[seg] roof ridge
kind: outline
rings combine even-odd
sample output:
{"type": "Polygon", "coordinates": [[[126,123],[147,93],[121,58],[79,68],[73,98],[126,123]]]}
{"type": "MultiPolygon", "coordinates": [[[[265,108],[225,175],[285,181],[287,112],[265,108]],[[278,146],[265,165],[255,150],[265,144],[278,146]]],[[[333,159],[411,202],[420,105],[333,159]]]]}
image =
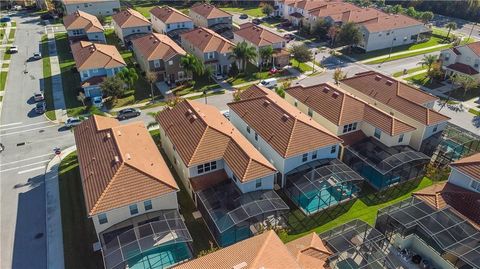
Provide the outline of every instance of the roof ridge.
{"type": "Polygon", "coordinates": [[[202,134],[201,138],[200,138],[194,151],[192,154],[192,156],[190,160],[188,160],[188,162],[187,166],[190,166],[192,163],[191,162],[193,158],[197,152],[197,149],[198,151],[200,145],[203,141],[204,137],[205,138],[207,131],[209,127],[207,124],[206,127],[202,134]]]}
{"type": "Polygon", "coordinates": [[[263,243],[260,248],[252,262],[252,266],[248,266],[251,267],[257,267],[255,266],[258,261],[263,255],[262,255],[264,251],[271,239],[271,238],[275,232],[273,230],[269,230],[265,232],[268,233],[265,240],[264,239],[263,243]]]}
{"type": "Polygon", "coordinates": [[[103,190],[102,194],[99,197],[92,208],[90,210],[89,214],[90,216],[94,214],[92,213],[95,212],[100,202],[105,196],[107,192],[117,177],[118,173],[124,166],[124,162],[121,162],[120,166],[118,168],[115,172],[112,178],[107,185],[103,190]]]}
{"type": "Polygon", "coordinates": [[[297,123],[296,117],[294,120],[293,128],[292,126],[292,131],[290,132],[287,146],[286,150],[283,157],[289,156],[288,155],[288,154],[290,147],[293,136],[293,129],[294,131],[297,123]]]}

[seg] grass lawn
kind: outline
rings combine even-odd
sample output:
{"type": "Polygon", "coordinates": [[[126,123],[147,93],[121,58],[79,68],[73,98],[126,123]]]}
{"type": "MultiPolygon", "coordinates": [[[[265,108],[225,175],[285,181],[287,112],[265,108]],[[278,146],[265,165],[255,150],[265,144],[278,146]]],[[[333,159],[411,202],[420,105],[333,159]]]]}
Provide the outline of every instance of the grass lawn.
{"type": "Polygon", "coordinates": [[[466,92],[461,88],[456,89],[450,93],[445,93],[448,94],[446,95],[451,94],[450,96],[455,99],[461,101],[466,101],[480,96],[480,87],[476,87],[478,88],[471,89],[466,92]]]}
{"type": "Polygon", "coordinates": [[[8,39],[11,40],[9,39],[14,39],[15,35],[16,29],[10,29],[10,31],[8,39]]]}
{"type": "Polygon", "coordinates": [[[274,17],[271,17],[264,19],[261,24],[264,25],[271,27],[277,27],[282,21],[282,19],[280,18],[274,17]]]}
{"type": "MultiPolygon", "coordinates": [[[[409,74],[423,70],[425,70],[429,67],[425,66],[418,66],[407,70],[407,74],[409,74]]],[[[403,69],[402,71],[400,71],[393,73],[393,77],[399,77],[404,75],[403,69]]]]}
{"type": "MultiPolygon", "coordinates": [[[[131,0],[133,1],[128,1],[134,8],[136,10],[141,13],[141,14],[147,18],[150,18],[150,15],[149,11],[154,7],[158,5],[158,6],[162,6],[164,4],[160,3],[155,3],[155,1],[135,0],[131,0]]],[[[179,5],[172,5],[172,2],[168,3],[163,3],[168,5],[177,9],[181,12],[187,15],[188,15],[188,13],[189,7],[187,7],[179,5]]]]}
{"type": "Polygon", "coordinates": [[[59,169],[59,185],[63,234],[64,253],[65,263],[65,268],[73,268],[86,269],[103,268],[103,264],[101,252],[93,252],[93,243],[97,241],[96,235],[92,220],[87,217],[79,169],[76,152],[67,156],[61,163],[59,169]]]}
{"type": "MultiPolygon", "coordinates": [[[[313,68],[308,65],[309,64],[304,63],[300,63],[295,59],[291,59],[290,62],[291,66],[295,68],[301,72],[302,73],[308,72],[309,71],[313,71],[313,68]]],[[[320,69],[320,68],[321,67],[317,68],[320,69]]]]}
{"type": "Polygon", "coordinates": [[[45,115],[51,120],[56,120],[55,109],[53,101],[53,93],[51,73],[51,67],[49,54],[48,43],[47,35],[43,35],[41,42],[41,48],[43,67],[43,86],[44,96],[46,104],[46,110],[45,115]]]}
{"type": "Polygon", "coordinates": [[[468,110],[470,111],[469,112],[474,115],[476,116],[480,116],[480,111],[478,110],[476,110],[472,108],[468,110]]]}
{"type": "Polygon", "coordinates": [[[249,62],[246,67],[246,68],[245,72],[240,74],[235,77],[230,78],[226,81],[229,83],[233,86],[245,83],[252,81],[261,80],[269,78],[278,77],[286,74],[283,72],[281,72],[271,75],[268,70],[266,71],[259,71],[258,67],[249,62]]]}
{"type": "Polygon", "coordinates": [[[230,13],[233,13],[246,14],[250,16],[257,17],[263,17],[266,15],[262,13],[262,8],[258,6],[253,6],[251,7],[222,7],[221,9],[230,13]]]}
{"type": "Polygon", "coordinates": [[[450,44],[446,44],[439,47],[429,49],[425,50],[407,53],[399,55],[392,56],[389,58],[384,58],[376,60],[365,62],[365,64],[377,64],[405,58],[411,57],[424,54],[442,50],[451,47],[451,45],[450,44]]]}
{"type": "Polygon", "coordinates": [[[195,78],[191,80],[196,82],[193,86],[183,85],[177,87],[172,90],[175,94],[177,96],[181,96],[192,93],[196,92],[200,92],[212,90],[220,87],[213,79],[209,79],[203,76],[198,78],[194,77],[195,78]]]}
{"type": "Polygon", "coordinates": [[[4,61],[6,60],[10,60],[11,58],[11,54],[7,51],[9,51],[11,47],[9,46],[8,45],[5,49],[4,57],[4,61]]]}
{"type": "Polygon", "coordinates": [[[427,77],[427,73],[422,73],[409,77],[405,78],[405,80],[412,82],[415,84],[421,85],[427,87],[431,89],[434,89],[442,86],[444,85],[434,80],[433,81],[429,78],[427,77]]]}
{"type": "Polygon", "coordinates": [[[9,64],[7,63],[3,63],[2,68],[8,68],[9,66],[9,64]]]}
{"type": "Polygon", "coordinates": [[[394,189],[387,190],[383,193],[375,192],[353,201],[346,204],[343,210],[339,207],[330,209],[326,212],[321,212],[318,214],[308,217],[303,214],[298,208],[292,210],[288,215],[288,223],[292,229],[287,233],[280,233],[281,239],[285,242],[293,240],[314,231],[320,233],[328,230],[352,220],[356,219],[360,219],[372,225],[374,224],[378,210],[398,202],[411,196],[411,193],[426,187],[432,185],[432,180],[425,178],[416,186],[407,187],[402,191],[393,192],[394,189]],[[382,199],[377,197],[388,197],[382,199]]]}
{"type": "Polygon", "coordinates": [[[1,71],[0,74],[0,91],[3,91],[5,88],[5,86],[7,78],[8,72],[5,72],[1,71]]]}

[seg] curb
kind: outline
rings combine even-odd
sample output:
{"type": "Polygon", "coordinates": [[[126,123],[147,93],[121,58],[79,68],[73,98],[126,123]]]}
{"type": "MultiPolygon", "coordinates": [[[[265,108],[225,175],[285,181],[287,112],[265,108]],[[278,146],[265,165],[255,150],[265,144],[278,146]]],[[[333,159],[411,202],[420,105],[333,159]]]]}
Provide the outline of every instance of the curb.
{"type": "Polygon", "coordinates": [[[76,150],[76,146],[72,146],[62,151],[63,152],[58,156],[54,156],[47,166],[45,172],[45,186],[46,214],[46,228],[47,268],[64,269],[64,259],[63,236],[61,217],[61,212],[59,192],[58,171],[61,161],[68,155],[76,150]]]}

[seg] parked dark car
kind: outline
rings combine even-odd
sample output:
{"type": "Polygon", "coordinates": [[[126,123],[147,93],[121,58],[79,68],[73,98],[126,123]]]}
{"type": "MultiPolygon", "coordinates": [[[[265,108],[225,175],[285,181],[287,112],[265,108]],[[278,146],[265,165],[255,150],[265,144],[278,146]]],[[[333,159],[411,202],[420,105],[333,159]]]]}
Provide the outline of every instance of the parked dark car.
{"type": "Polygon", "coordinates": [[[246,14],[242,14],[238,17],[241,19],[247,19],[248,17],[248,15],[246,14]]]}
{"type": "Polygon", "coordinates": [[[11,20],[12,19],[8,16],[3,16],[5,17],[0,18],[0,22],[5,23],[6,22],[10,22],[11,20]]]}
{"type": "Polygon", "coordinates": [[[45,113],[46,109],[46,103],[44,101],[36,103],[35,111],[37,114],[41,114],[45,113]]]}
{"type": "Polygon", "coordinates": [[[253,24],[257,25],[261,24],[262,20],[260,19],[253,19],[252,22],[253,24]]]}
{"type": "Polygon", "coordinates": [[[52,14],[48,13],[42,15],[39,17],[43,20],[50,20],[54,19],[54,16],[52,14]]]}
{"type": "Polygon", "coordinates": [[[292,34],[286,34],[285,33],[284,38],[289,41],[295,40],[295,36],[292,34]]]}
{"type": "Polygon", "coordinates": [[[138,109],[132,108],[127,108],[119,111],[117,117],[120,120],[124,120],[124,119],[136,117],[140,115],[141,113],[142,112],[138,109]]]}

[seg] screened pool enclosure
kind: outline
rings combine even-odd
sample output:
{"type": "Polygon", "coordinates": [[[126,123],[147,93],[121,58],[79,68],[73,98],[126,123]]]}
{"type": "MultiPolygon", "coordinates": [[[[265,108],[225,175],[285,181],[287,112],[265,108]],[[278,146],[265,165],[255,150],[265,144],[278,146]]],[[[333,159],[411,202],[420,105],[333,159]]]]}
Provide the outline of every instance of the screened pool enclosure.
{"type": "Polygon", "coordinates": [[[336,159],[319,160],[305,164],[293,170],[286,175],[286,185],[284,190],[288,197],[307,215],[313,214],[322,210],[346,201],[357,196],[361,189],[364,179],[345,164],[336,159]]]}
{"type": "Polygon", "coordinates": [[[414,150],[408,146],[400,146],[388,147],[371,137],[368,137],[355,144],[345,147],[343,159],[344,163],[360,174],[373,187],[378,190],[384,189],[409,180],[423,177],[425,173],[425,167],[430,161],[430,157],[420,152],[414,150]]]}
{"type": "Polygon", "coordinates": [[[269,225],[275,226],[279,224],[280,217],[290,209],[274,190],[255,191],[246,193],[242,193],[229,179],[213,187],[197,192],[198,202],[198,206],[210,230],[214,236],[219,246],[224,247],[253,236],[256,232],[269,225]]]}

